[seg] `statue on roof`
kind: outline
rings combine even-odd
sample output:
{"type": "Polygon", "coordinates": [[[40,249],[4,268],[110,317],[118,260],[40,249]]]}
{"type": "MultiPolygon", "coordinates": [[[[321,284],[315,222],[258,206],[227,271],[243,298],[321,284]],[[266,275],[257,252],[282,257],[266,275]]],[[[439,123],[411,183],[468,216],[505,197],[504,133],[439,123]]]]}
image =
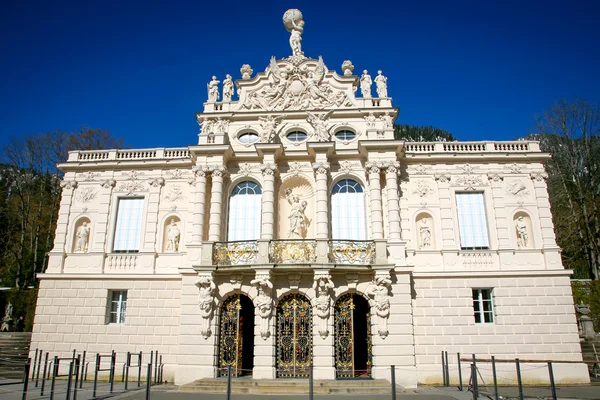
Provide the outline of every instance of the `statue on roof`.
{"type": "Polygon", "coordinates": [[[386,98],[388,97],[387,88],[387,77],[383,76],[381,70],[378,71],[378,76],[375,78],[376,90],[379,98],[386,98]]]}
{"type": "Polygon", "coordinates": [[[302,57],[304,54],[301,49],[302,36],[301,36],[303,32],[304,22],[302,14],[298,9],[289,9],[284,13],[283,18],[283,22],[286,29],[291,33],[289,41],[292,51],[293,56],[298,56],[302,57]]]}
{"type": "Polygon", "coordinates": [[[212,79],[207,86],[208,86],[208,102],[217,102],[219,99],[219,90],[218,86],[220,82],[220,81],[216,79],[216,76],[212,76],[212,79]]]}
{"type": "Polygon", "coordinates": [[[360,80],[360,85],[361,91],[363,98],[371,98],[371,90],[372,80],[370,75],[369,75],[367,70],[364,70],[360,80]]]}
{"type": "Polygon", "coordinates": [[[226,78],[223,82],[223,101],[230,102],[232,98],[234,91],[234,87],[231,75],[227,74],[226,78]]]}

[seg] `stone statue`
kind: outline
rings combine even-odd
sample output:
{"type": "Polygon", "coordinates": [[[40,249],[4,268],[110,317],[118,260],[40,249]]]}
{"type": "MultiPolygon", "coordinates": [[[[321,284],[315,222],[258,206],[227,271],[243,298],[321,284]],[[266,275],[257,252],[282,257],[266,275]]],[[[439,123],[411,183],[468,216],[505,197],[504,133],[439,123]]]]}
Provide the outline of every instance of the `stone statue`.
{"type": "Polygon", "coordinates": [[[167,251],[178,252],[178,250],[180,239],[180,231],[177,224],[176,224],[174,219],[171,219],[167,235],[167,251]]]}
{"type": "Polygon", "coordinates": [[[391,113],[387,112],[386,113],[378,118],[382,121],[384,128],[393,128],[393,123],[394,117],[389,114],[391,113]]]}
{"type": "Polygon", "coordinates": [[[314,133],[318,141],[330,141],[330,136],[328,130],[328,125],[327,121],[329,117],[333,112],[333,109],[327,113],[320,115],[316,115],[308,111],[307,112],[308,116],[307,121],[314,129],[314,133]]]}
{"type": "Polygon", "coordinates": [[[353,74],[354,66],[350,60],[345,60],[342,64],[342,69],[344,76],[350,76],[353,74]]]}
{"type": "Polygon", "coordinates": [[[268,276],[261,276],[251,281],[251,285],[256,285],[258,291],[258,295],[255,300],[259,316],[262,318],[261,333],[261,337],[266,340],[270,336],[269,327],[269,320],[272,313],[273,303],[271,296],[271,292],[273,288],[273,285],[270,281],[268,276]]]}
{"type": "Polygon", "coordinates": [[[83,222],[83,223],[77,230],[76,235],[77,239],[76,248],[76,252],[87,252],[88,250],[88,242],[90,230],[91,229],[87,226],[87,222],[83,222]]]}
{"type": "Polygon", "coordinates": [[[379,98],[386,98],[388,97],[387,88],[387,79],[386,77],[382,75],[382,71],[380,69],[378,72],[378,76],[375,78],[376,90],[379,98]]]}
{"type": "Polygon", "coordinates": [[[214,122],[206,118],[204,118],[200,124],[201,128],[201,132],[207,135],[213,133],[214,122]]]}
{"type": "Polygon", "coordinates": [[[305,201],[300,202],[299,197],[292,194],[292,189],[288,188],[285,192],[287,201],[292,207],[289,217],[289,224],[288,239],[300,239],[304,238],[305,234],[306,226],[306,219],[305,210],[307,206],[307,202],[305,201]]]}
{"type": "Polygon", "coordinates": [[[218,86],[220,82],[220,81],[216,79],[216,76],[212,76],[212,80],[209,82],[208,87],[208,102],[217,102],[219,99],[219,90],[218,86]]]}
{"type": "Polygon", "coordinates": [[[292,51],[293,56],[303,56],[304,54],[301,49],[302,35],[304,27],[304,22],[302,14],[299,10],[295,9],[289,9],[284,13],[283,18],[283,22],[285,27],[287,31],[291,33],[289,41],[292,51]]]}
{"type": "Polygon", "coordinates": [[[260,137],[262,142],[272,142],[276,134],[277,128],[285,118],[286,116],[285,114],[277,117],[270,116],[264,117],[258,117],[261,128],[261,133],[260,137]]]}
{"type": "Polygon", "coordinates": [[[370,75],[369,75],[367,70],[364,70],[360,80],[360,85],[361,91],[363,98],[371,98],[371,90],[372,80],[370,75]]]}
{"type": "Polygon", "coordinates": [[[4,316],[2,320],[2,322],[0,326],[0,331],[4,332],[10,330],[10,324],[12,323],[13,317],[12,319],[13,306],[11,302],[9,302],[6,307],[5,310],[4,316]]]}
{"type": "Polygon", "coordinates": [[[216,286],[212,278],[207,276],[199,276],[199,279],[195,283],[199,290],[198,302],[200,309],[200,314],[203,319],[203,325],[201,332],[204,338],[208,338],[211,334],[210,325],[210,320],[212,317],[214,302],[214,293],[216,289],[216,286]]]}
{"type": "Polygon", "coordinates": [[[515,222],[515,225],[517,237],[517,243],[519,248],[526,248],[528,244],[528,231],[526,222],[523,216],[519,216],[515,222]]]}
{"type": "Polygon", "coordinates": [[[420,248],[431,248],[431,232],[430,227],[429,227],[427,218],[423,218],[421,221],[421,225],[419,228],[420,237],[421,239],[420,248]]]}
{"type": "Polygon", "coordinates": [[[333,289],[334,285],[329,274],[325,275],[315,276],[313,287],[316,293],[315,304],[315,311],[318,317],[320,317],[322,323],[319,332],[322,338],[325,338],[329,333],[327,325],[330,314],[330,298],[329,291],[333,289]]]}
{"type": "Polygon", "coordinates": [[[377,120],[377,116],[376,118],[373,112],[371,112],[366,116],[363,118],[365,119],[367,128],[375,128],[375,127],[377,120]]]}
{"type": "Polygon", "coordinates": [[[227,74],[225,79],[223,82],[223,101],[228,102],[230,102],[234,93],[234,87],[231,75],[227,74]]]}
{"type": "Polygon", "coordinates": [[[251,79],[251,76],[253,72],[253,70],[249,64],[243,64],[241,68],[240,69],[240,73],[242,73],[242,78],[243,80],[247,80],[251,79]]]}
{"type": "Polygon", "coordinates": [[[376,276],[374,283],[368,290],[367,293],[372,296],[375,304],[375,313],[379,320],[379,335],[383,338],[387,337],[388,333],[387,322],[390,312],[390,306],[389,293],[391,286],[391,279],[387,276],[376,276]]]}

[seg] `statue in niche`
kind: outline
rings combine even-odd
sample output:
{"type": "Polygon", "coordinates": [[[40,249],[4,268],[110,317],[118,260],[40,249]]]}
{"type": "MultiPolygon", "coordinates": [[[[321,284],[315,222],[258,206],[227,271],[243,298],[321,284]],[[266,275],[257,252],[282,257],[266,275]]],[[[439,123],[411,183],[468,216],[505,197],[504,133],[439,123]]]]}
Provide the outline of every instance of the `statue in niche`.
{"type": "Polygon", "coordinates": [[[223,83],[223,101],[230,102],[234,93],[234,87],[231,75],[227,74],[226,73],[226,77],[223,83]]]}
{"type": "Polygon", "coordinates": [[[203,319],[203,325],[201,333],[205,339],[211,335],[210,327],[210,321],[213,312],[214,298],[214,293],[216,289],[216,286],[212,278],[207,276],[200,276],[198,280],[195,283],[199,290],[198,302],[200,309],[200,314],[203,319]]]}
{"type": "Polygon", "coordinates": [[[273,284],[269,280],[268,276],[262,276],[251,281],[251,285],[256,285],[258,291],[258,295],[256,299],[256,306],[259,315],[262,319],[261,332],[261,338],[266,339],[270,336],[269,327],[269,319],[272,313],[273,303],[271,296],[271,292],[273,288],[273,284]]]}
{"type": "Polygon", "coordinates": [[[333,110],[321,115],[316,115],[308,111],[307,112],[308,115],[307,122],[313,127],[316,138],[320,141],[329,141],[330,137],[328,130],[328,125],[327,121],[329,117],[333,112],[335,110],[333,110]]]}
{"type": "Polygon", "coordinates": [[[270,116],[264,117],[259,117],[259,121],[261,128],[261,142],[271,142],[276,135],[277,128],[281,123],[286,116],[285,114],[277,117],[270,116]]]}
{"type": "Polygon", "coordinates": [[[166,250],[173,252],[178,252],[178,250],[180,239],[180,232],[179,228],[174,219],[171,219],[167,234],[167,245],[166,250]]]}
{"type": "Polygon", "coordinates": [[[220,81],[216,79],[216,76],[212,76],[212,79],[207,86],[208,88],[208,102],[217,102],[219,99],[219,90],[218,86],[220,82],[220,81]]]}
{"type": "Polygon", "coordinates": [[[87,225],[87,222],[83,222],[81,226],[77,230],[76,235],[77,239],[76,246],[76,252],[88,252],[88,244],[90,229],[87,225]]]}
{"type": "Polygon", "coordinates": [[[291,209],[289,217],[289,224],[288,239],[301,239],[305,236],[306,224],[306,219],[305,210],[307,206],[307,201],[300,201],[298,195],[291,194],[293,189],[289,188],[285,191],[287,202],[291,205],[291,209]]]}
{"type": "Polygon", "coordinates": [[[523,216],[519,216],[515,222],[515,226],[517,237],[517,243],[519,248],[526,248],[528,244],[528,231],[526,222],[523,216]]]}
{"type": "Polygon", "coordinates": [[[322,324],[319,332],[322,338],[325,338],[329,333],[327,327],[327,323],[330,313],[330,298],[329,291],[335,286],[331,280],[331,277],[328,273],[327,275],[315,277],[313,288],[316,291],[315,308],[317,316],[321,318],[322,324]]]}
{"type": "Polygon", "coordinates": [[[364,70],[360,80],[360,85],[361,91],[363,98],[371,98],[371,90],[372,80],[370,75],[369,75],[367,70],[364,70]]]}
{"type": "Polygon", "coordinates": [[[11,302],[9,302],[6,307],[5,310],[4,316],[2,320],[2,324],[0,326],[0,331],[5,332],[10,330],[10,326],[12,322],[13,318],[12,317],[13,310],[13,306],[11,302]]]}
{"type": "Polygon", "coordinates": [[[291,34],[289,41],[292,51],[293,56],[303,56],[303,53],[301,49],[302,35],[305,23],[303,19],[302,13],[296,9],[289,9],[284,13],[283,18],[283,22],[286,29],[291,34]]]}
{"type": "Polygon", "coordinates": [[[431,248],[431,230],[427,218],[423,218],[420,225],[419,230],[421,240],[420,247],[421,248],[431,248]]]}
{"type": "Polygon", "coordinates": [[[387,79],[386,77],[382,75],[382,71],[380,69],[378,72],[378,76],[375,78],[376,90],[379,98],[386,98],[388,97],[387,90],[387,79]]]}
{"type": "Polygon", "coordinates": [[[388,333],[387,322],[390,312],[390,305],[389,294],[392,282],[389,276],[376,276],[374,283],[367,292],[371,297],[372,295],[375,305],[375,313],[379,320],[379,335],[383,338],[387,337],[388,333]]]}

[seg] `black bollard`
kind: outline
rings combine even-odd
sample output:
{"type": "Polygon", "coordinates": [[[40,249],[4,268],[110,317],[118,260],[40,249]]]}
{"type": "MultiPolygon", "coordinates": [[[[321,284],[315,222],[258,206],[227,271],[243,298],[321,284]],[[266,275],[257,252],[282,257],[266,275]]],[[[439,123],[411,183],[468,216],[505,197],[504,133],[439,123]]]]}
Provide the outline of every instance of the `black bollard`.
{"type": "Polygon", "coordinates": [[[69,365],[69,370],[67,382],[66,395],[66,400],[70,400],[70,394],[71,388],[72,378],[74,367],[74,361],[71,361],[69,365]]]}
{"type": "Polygon", "coordinates": [[[473,365],[473,372],[472,370],[473,376],[473,389],[474,399],[477,399],[479,394],[478,391],[477,371],[477,367],[476,358],[475,354],[472,355],[473,365]]]}
{"type": "Polygon", "coordinates": [[[55,379],[57,374],[58,374],[58,366],[59,368],[58,361],[58,357],[56,356],[54,357],[53,366],[53,371],[51,384],[50,395],[49,400],[53,400],[54,398],[55,379]]]}
{"type": "Polygon", "coordinates": [[[43,352],[44,351],[40,350],[38,363],[37,365],[36,380],[35,387],[38,387],[39,376],[40,374],[40,370],[42,359],[43,352]]]}
{"type": "Polygon", "coordinates": [[[520,400],[524,400],[522,382],[521,375],[519,359],[517,359],[519,358],[515,359],[516,364],[517,380],[518,380],[519,396],[520,400]]]}
{"type": "MultiPolygon", "coordinates": [[[[31,372],[32,372],[31,376],[31,380],[34,380],[35,378],[35,372],[37,363],[38,353],[38,348],[35,349],[35,354],[33,358],[33,368],[31,372]]],[[[29,377],[28,378],[29,380],[29,377]]]]}
{"type": "Polygon", "coordinates": [[[459,382],[459,391],[463,391],[462,376],[461,363],[460,356],[460,352],[458,352],[457,355],[458,370],[459,382]]]}
{"type": "Polygon", "coordinates": [[[446,378],[447,386],[450,386],[450,379],[449,364],[448,353],[449,352],[445,351],[445,356],[446,374],[446,378]]]}
{"type": "Polygon", "coordinates": [[[141,385],[141,379],[142,361],[142,353],[141,350],[138,356],[138,389],[141,385]]]}
{"type": "Polygon", "coordinates": [[[44,391],[46,376],[46,372],[47,370],[49,353],[47,352],[46,351],[44,362],[44,367],[43,371],[41,389],[40,396],[42,396],[44,395],[44,391]]]}
{"type": "Polygon", "coordinates": [[[227,379],[227,390],[226,399],[229,400],[231,399],[231,375],[232,369],[230,365],[228,366],[227,379]]]}
{"type": "Polygon", "coordinates": [[[147,373],[146,392],[146,400],[150,400],[150,393],[152,374],[152,363],[149,363],[147,369],[147,373]]]}
{"type": "Polygon", "coordinates": [[[396,389],[395,370],[395,365],[392,365],[391,368],[391,376],[392,394],[392,400],[396,400],[396,389]]]}
{"type": "Polygon", "coordinates": [[[309,400],[313,400],[314,398],[314,386],[313,365],[311,364],[309,368],[309,400]]]}
{"type": "Polygon", "coordinates": [[[85,361],[86,355],[86,351],[84,351],[83,354],[81,363],[80,368],[81,366],[81,373],[80,384],[80,388],[82,388],[85,377],[84,373],[87,371],[84,371],[85,361]]]}
{"type": "Polygon", "coordinates": [[[552,398],[553,400],[557,400],[557,396],[555,384],[554,380],[553,371],[552,362],[548,362],[548,367],[550,382],[551,386],[552,398]]]}
{"type": "Polygon", "coordinates": [[[125,366],[124,365],[125,370],[124,385],[124,390],[126,391],[128,387],[129,368],[130,360],[130,352],[127,352],[127,356],[125,366]]]}
{"type": "Polygon", "coordinates": [[[116,360],[116,354],[114,350],[113,350],[111,354],[111,367],[109,379],[110,381],[110,394],[114,393],[113,392],[115,376],[116,360]]]}
{"type": "Polygon", "coordinates": [[[29,375],[31,364],[31,358],[28,358],[28,359],[24,367],[23,385],[22,396],[22,400],[26,400],[29,380],[29,375]]]}
{"type": "Polygon", "coordinates": [[[441,352],[442,368],[443,386],[446,386],[446,382],[445,363],[444,351],[441,352]]]}
{"type": "MultiPolygon", "coordinates": [[[[159,382],[158,377],[159,358],[158,350],[156,350],[155,360],[154,379],[154,383],[155,383],[159,382]]],[[[162,355],[161,358],[162,360],[162,355]]]]}
{"type": "Polygon", "coordinates": [[[78,355],[75,361],[75,367],[74,372],[75,380],[73,388],[73,400],[77,400],[77,389],[79,377],[79,371],[81,363],[81,355],[78,355]]]}
{"type": "Polygon", "coordinates": [[[497,379],[496,367],[495,360],[495,356],[493,356],[491,357],[492,361],[492,368],[494,384],[494,392],[495,400],[499,400],[498,390],[497,379]]]}
{"type": "Polygon", "coordinates": [[[100,366],[100,356],[98,352],[96,355],[96,360],[94,376],[93,391],[92,397],[95,398],[96,396],[97,386],[98,374],[100,366]]]}

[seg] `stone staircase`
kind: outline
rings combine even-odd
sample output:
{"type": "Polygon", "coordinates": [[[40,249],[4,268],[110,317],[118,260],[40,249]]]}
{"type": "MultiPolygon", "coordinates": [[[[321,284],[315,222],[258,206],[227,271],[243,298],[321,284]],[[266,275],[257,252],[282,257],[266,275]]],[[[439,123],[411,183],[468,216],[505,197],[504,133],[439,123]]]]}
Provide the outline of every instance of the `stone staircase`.
{"type": "MultiPolygon", "coordinates": [[[[232,378],[231,385],[231,392],[234,394],[268,394],[272,395],[283,394],[308,394],[309,386],[308,379],[293,379],[255,380],[250,377],[232,378]]],[[[349,394],[378,395],[391,393],[391,384],[389,381],[382,379],[375,380],[371,379],[355,379],[353,380],[315,380],[313,386],[313,392],[316,394],[349,394]]],[[[179,386],[177,392],[205,393],[226,393],[227,387],[227,378],[218,378],[208,379],[199,379],[191,383],[179,386]]],[[[397,390],[402,390],[398,385],[397,390]]]]}
{"type": "Polygon", "coordinates": [[[600,377],[600,365],[598,365],[594,354],[594,345],[599,359],[600,359],[600,337],[596,336],[593,340],[586,340],[581,342],[581,346],[583,358],[583,361],[587,364],[589,368],[591,373],[593,373],[592,369],[596,363],[596,369],[595,372],[599,375],[596,378],[600,377]]]}
{"type": "Polygon", "coordinates": [[[0,380],[5,379],[21,379],[23,375],[24,367],[28,357],[30,343],[31,341],[31,333],[27,332],[0,332],[0,380]]]}

